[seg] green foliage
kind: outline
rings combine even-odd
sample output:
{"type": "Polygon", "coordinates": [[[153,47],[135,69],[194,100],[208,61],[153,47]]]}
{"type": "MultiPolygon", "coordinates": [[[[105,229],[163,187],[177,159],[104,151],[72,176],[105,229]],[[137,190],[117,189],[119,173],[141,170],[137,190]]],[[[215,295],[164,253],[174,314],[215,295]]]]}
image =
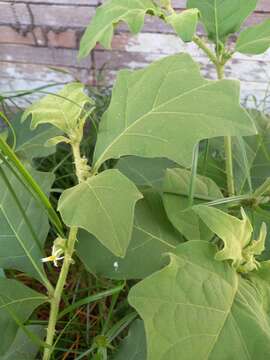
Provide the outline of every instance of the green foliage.
{"type": "Polygon", "coordinates": [[[197,8],[200,12],[201,16],[201,20],[208,34],[208,38],[218,44],[221,42],[224,42],[227,36],[240,30],[240,26],[249,15],[255,10],[258,0],[240,0],[232,2],[231,0],[187,0],[187,7],[192,8],[197,8]]]}
{"type": "Polygon", "coordinates": [[[144,197],[136,206],[132,236],[131,240],[124,258],[116,257],[94,238],[84,231],[79,233],[77,251],[79,256],[88,270],[96,274],[115,279],[137,279],[146,277],[166,264],[167,260],[163,254],[174,250],[181,240],[181,236],[176,233],[166,217],[160,195],[150,190],[143,192],[144,197]]]}
{"type": "Polygon", "coordinates": [[[225,80],[215,82],[206,80],[201,76],[198,65],[186,54],[171,56],[156,62],[145,69],[136,71],[132,73],[125,71],[120,71],[113,91],[111,104],[101,121],[94,159],[94,167],[97,171],[105,160],[126,155],[133,155],[145,157],[166,157],[184,166],[190,166],[193,152],[193,146],[202,139],[215,137],[223,135],[255,135],[255,128],[249,115],[239,106],[239,84],[233,81],[225,80]],[[149,88],[143,84],[150,84],[149,88]]]}
{"type": "Polygon", "coordinates": [[[239,37],[236,44],[236,51],[245,54],[260,54],[265,52],[270,46],[270,21],[269,19],[264,22],[260,24],[247,29],[242,32],[239,37]]]}
{"type": "Polygon", "coordinates": [[[180,38],[185,42],[190,42],[192,39],[196,31],[198,20],[199,13],[198,9],[189,9],[179,13],[174,13],[166,18],[167,22],[172,25],[172,26],[180,38]]]}
{"type": "Polygon", "coordinates": [[[146,360],[146,346],[144,326],[142,320],[137,320],[133,322],[130,328],[128,336],[124,340],[120,346],[119,351],[113,360],[127,360],[125,359],[134,360],[146,360]]]}
{"type": "Polygon", "coordinates": [[[177,165],[173,162],[164,158],[157,158],[153,159],[143,158],[132,156],[120,158],[115,167],[119,170],[138,186],[149,187],[154,189],[162,193],[162,188],[166,169],[171,168],[177,165]]]}
{"type": "Polygon", "coordinates": [[[237,273],[227,262],[218,262],[214,260],[216,247],[206,242],[192,241],[178,247],[175,253],[170,255],[171,261],[168,266],[139,283],[130,292],[129,301],[136,309],[144,320],[146,331],[148,347],[148,360],[166,359],[171,360],[181,359],[185,360],[198,359],[240,359],[255,358],[264,359],[270,352],[269,316],[262,304],[268,300],[256,285],[242,278],[237,273]]]}
{"type": "Polygon", "coordinates": [[[95,177],[90,178],[86,181],[72,188],[65,191],[60,198],[58,208],[66,224],[70,226],[76,226],[85,229],[91,233],[106,247],[117,256],[124,257],[125,253],[130,241],[135,203],[141,198],[141,194],[131,182],[117,170],[112,169],[104,172],[95,177]],[[73,204],[77,203],[81,204],[74,209],[73,204]]]}
{"type": "Polygon", "coordinates": [[[84,86],[80,83],[72,83],[67,85],[60,91],[56,94],[52,94],[48,95],[28,108],[23,115],[22,122],[29,116],[33,117],[31,126],[33,130],[39,125],[48,123],[53,125],[64,132],[68,134],[72,133],[73,130],[80,126],[82,121],[84,125],[84,107],[87,105],[93,105],[93,101],[84,93],[84,86]]]}
{"type": "MultiPolygon", "coordinates": [[[[11,343],[18,342],[17,336],[19,331],[19,324],[25,322],[34,310],[37,307],[47,301],[46,297],[27,287],[17,281],[0,277],[0,326],[1,334],[0,355],[0,359],[8,359],[13,350],[16,354],[16,347],[11,343]]],[[[22,346],[24,344],[21,343],[16,345],[22,346]]],[[[22,334],[19,335],[21,338],[22,334]]]]}
{"type": "MultiPolygon", "coordinates": [[[[28,120],[24,125],[21,121],[22,114],[18,113],[12,120],[12,124],[16,137],[16,144],[15,151],[18,157],[26,161],[27,160],[31,161],[34,158],[39,158],[48,156],[56,151],[55,147],[45,147],[46,142],[53,137],[61,133],[52,126],[48,124],[44,124],[40,126],[36,129],[32,129],[32,131],[29,131],[30,125],[28,120]]],[[[12,136],[10,135],[8,140],[11,145],[12,143],[12,136]]]]}
{"type": "MultiPolygon", "coordinates": [[[[0,356],[0,360],[34,360],[38,352],[38,345],[33,342],[27,335],[23,330],[19,329],[14,340],[8,350],[4,355],[0,356]]],[[[31,326],[26,326],[26,330],[37,336],[41,339],[44,335],[44,328],[39,325],[29,325],[31,326]]]]}
{"type": "Polygon", "coordinates": [[[234,267],[240,272],[248,272],[256,269],[259,265],[254,256],[259,255],[263,252],[265,248],[266,228],[265,223],[262,224],[258,240],[252,242],[251,239],[253,229],[249,219],[242,208],[241,210],[242,216],[242,220],[225,213],[218,209],[201,205],[194,207],[194,211],[200,216],[207,225],[224,243],[223,249],[216,254],[216,259],[221,261],[226,260],[231,260],[234,267]]]}
{"type": "MultiPolygon", "coordinates": [[[[43,273],[41,261],[43,252],[42,248],[46,239],[49,229],[49,225],[47,216],[44,210],[31,195],[27,189],[11,171],[8,167],[1,164],[0,185],[1,190],[0,197],[0,225],[1,229],[0,244],[1,249],[0,266],[5,269],[16,269],[27,273],[39,279],[43,277],[43,273]]],[[[52,174],[48,173],[42,173],[31,169],[32,174],[46,193],[50,191],[54,178],[52,174]]]]}
{"type": "Polygon", "coordinates": [[[144,18],[146,13],[158,15],[158,9],[151,0],[146,0],[142,1],[138,0],[110,0],[97,9],[96,16],[87,28],[81,41],[79,56],[81,58],[86,56],[95,46],[97,42],[101,43],[103,47],[110,48],[113,35],[114,27],[121,21],[126,22],[133,33],[138,33],[141,29],[144,23],[144,18]]]}
{"type": "MultiPolygon", "coordinates": [[[[185,236],[189,240],[199,239],[204,240],[210,240],[213,234],[200,219],[189,205],[189,189],[191,181],[191,174],[189,171],[182,169],[167,169],[163,187],[163,196],[164,204],[168,217],[177,230],[185,236]]],[[[219,188],[211,179],[201,176],[197,176],[195,180],[195,184],[194,203],[198,204],[217,199],[222,198],[223,196],[219,188]]]]}
{"type": "MultiPolygon", "coordinates": [[[[98,43],[109,49],[114,29],[123,20],[134,34],[139,32],[147,15],[155,16],[170,26],[182,41],[192,41],[205,53],[216,69],[218,81],[208,80],[201,75],[199,67],[187,53],[169,56],[141,70],[119,72],[111,97],[107,94],[103,99],[97,90],[78,83],[66,84],[59,93],[46,95],[12,120],[4,107],[0,115],[6,127],[0,137],[0,329],[3,334],[0,350],[0,359],[34,360],[79,359],[186,360],[268,359],[270,355],[270,255],[270,189],[269,116],[240,106],[238,81],[224,79],[224,67],[237,51],[246,54],[261,54],[269,48],[269,21],[235,34],[256,5],[257,0],[187,0],[188,10],[176,13],[170,0],[107,0],[97,11],[81,41],[80,57],[86,56],[98,43]],[[196,31],[198,21],[204,24],[211,46],[196,31]],[[130,306],[137,310],[142,319],[134,321],[138,315],[130,306]],[[230,43],[236,37],[235,47],[230,43]]],[[[0,96],[1,103],[33,92],[28,92],[0,96]]]]}

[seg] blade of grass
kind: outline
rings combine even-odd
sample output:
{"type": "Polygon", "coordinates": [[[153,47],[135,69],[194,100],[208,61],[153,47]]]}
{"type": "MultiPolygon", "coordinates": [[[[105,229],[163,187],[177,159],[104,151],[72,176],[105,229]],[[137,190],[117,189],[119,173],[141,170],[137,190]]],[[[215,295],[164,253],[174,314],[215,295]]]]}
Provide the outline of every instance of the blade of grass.
{"type": "Polygon", "coordinates": [[[14,151],[16,147],[16,134],[14,129],[11,123],[7,117],[6,117],[4,113],[0,111],[0,116],[5,123],[10,129],[12,134],[13,139],[13,143],[12,148],[14,151]]]}
{"type": "Polygon", "coordinates": [[[0,138],[0,149],[4,155],[10,160],[13,165],[17,170],[23,179],[36,196],[47,210],[49,218],[56,228],[58,232],[61,236],[64,236],[63,229],[61,221],[46,195],[44,193],[38,184],[18,158],[14,152],[5,141],[0,138]]]}
{"type": "Polygon", "coordinates": [[[92,295],[88,297],[81,299],[69,306],[59,313],[58,318],[59,319],[70,312],[75,310],[80,307],[84,305],[86,305],[92,302],[97,301],[112,295],[119,292],[124,289],[125,284],[123,284],[121,285],[116,287],[112,289],[101,292],[97,294],[92,295]]]}

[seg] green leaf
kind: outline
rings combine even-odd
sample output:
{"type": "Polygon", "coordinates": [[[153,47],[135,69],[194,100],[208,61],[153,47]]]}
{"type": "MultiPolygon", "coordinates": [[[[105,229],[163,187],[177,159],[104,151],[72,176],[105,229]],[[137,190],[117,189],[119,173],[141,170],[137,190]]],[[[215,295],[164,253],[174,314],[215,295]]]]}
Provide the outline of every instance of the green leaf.
{"type": "MultiPolygon", "coordinates": [[[[189,170],[179,169],[167,169],[163,187],[163,199],[166,212],[168,217],[175,228],[189,240],[210,240],[213,234],[190,207],[188,198],[190,182],[191,182],[191,174],[189,170]]],[[[198,175],[195,181],[195,185],[194,204],[201,204],[213,200],[223,198],[223,196],[217,185],[209,178],[198,175]]]]}
{"type": "MultiPolygon", "coordinates": [[[[22,113],[18,113],[12,120],[12,125],[16,135],[16,146],[15,151],[18,157],[23,160],[30,160],[30,161],[34,158],[45,157],[55,152],[56,148],[52,146],[49,148],[44,146],[47,141],[61,132],[49,124],[44,124],[33,130],[30,129],[30,125],[29,121],[21,122],[22,113]]],[[[9,137],[9,143],[12,139],[11,133],[9,137]]]]}
{"type": "Polygon", "coordinates": [[[202,22],[208,34],[209,39],[213,40],[217,44],[224,41],[228,35],[239,31],[241,25],[248,16],[255,10],[258,0],[240,0],[236,1],[226,0],[187,0],[187,8],[195,8],[199,9],[201,17],[202,22]]]}
{"type": "MultiPolygon", "coordinates": [[[[36,359],[36,356],[39,350],[39,348],[27,335],[23,330],[19,329],[14,340],[11,345],[8,351],[2,356],[0,354],[0,360],[32,360],[36,359]]],[[[26,326],[27,331],[31,332],[37,336],[41,339],[44,335],[45,332],[43,326],[35,325],[26,326]]]]}
{"type": "Polygon", "coordinates": [[[126,22],[131,32],[138,33],[141,29],[144,23],[144,18],[147,13],[158,15],[159,13],[157,6],[150,0],[146,0],[142,1],[138,0],[110,0],[98,8],[94,17],[88,26],[82,38],[80,45],[79,58],[86,57],[98,42],[105,48],[110,48],[113,35],[114,28],[122,21],[126,22]]]}
{"type": "Polygon", "coordinates": [[[90,178],[76,186],[70,189],[64,191],[59,200],[58,208],[65,223],[69,226],[77,226],[86,230],[92,234],[106,247],[117,256],[124,257],[125,253],[130,241],[131,236],[135,204],[142,196],[133,183],[131,182],[117,170],[112,169],[90,178]]]}
{"type": "Polygon", "coordinates": [[[263,299],[262,305],[265,311],[270,315],[270,261],[260,262],[260,268],[256,271],[254,271],[248,274],[248,278],[254,283],[259,292],[262,294],[262,301],[263,299]]]}
{"type": "Polygon", "coordinates": [[[170,251],[173,251],[182,239],[180,235],[176,232],[167,219],[163,206],[161,198],[158,194],[150,190],[143,192],[144,198],[136,204],[133,229],[131,240],[124,258],[116,257],[109,251],[96,239],[85,231],[79,231],[78,240],[77,252],[87,269],[91,272],[101,276],[113,279],[136,279],[143,278],[158,270],[167,264],[167,257],[162,255],[170,251]]]}
{"type": "Polygon", "coordinates": [[[207,242],[199,241],[190,241],[178,247],[176,253],[171,256],[171,263],[167,267],[144,280],[131,289],[129,296],[129,302],[137,310],[144,321],[146,331],[148,360],[173,360],[177,359],[186,360],[219,360],[236,359],[240,360],[255,359],[267,359],[270,355],[270,318],[261,305],[264,301],[262,294],[249,281],[245,280],[226,262],[218,262],[214,260],[216,247],[207,242]]]}
{"type": "Polygon", "coordinates": [[[228,260],[232,260],[232,263],[237,270],[241,272],[248,272],[257,268],[259,265],[253,256],[260,255],[264,250],[265,246],[266,228],[265,224],[262,224],[258,240],[254,241],[251,241],[251,237],[253,232],[252,224],[242,208],[241,211],[243,219],[239,219],[213,207],[198,205],[193,207],[194,210],[206,224],[224,243],[223,249],[216,254],[216,259],[221,261],[228,260]]]}
{"type": "Polygon", "coordinates": [[[71,141],[67,137],[63,136],[57,136],[52,138],[51,138],[47,141],[45,145],[49,147],[51,147],[58,144],[63,142],[66,143],[70,143],[71,141]]]}
{"type": "Polygon", "coordinates": [[[120,71],[113,91],[111,104],[101,121],[94,159],[96,171],[106,159],[117,158],[126,155],[134,155],[144,157],[166,157],[184,166],[190,166],[194,147],[201,139],[223,136],[251,135],[256,133],[253,122],[245,110],[239,106],[239,83],[230,80],[208,81],[202,77],[198,66],[187,53],[171,56],[156,62],[144,69],[132,72],[126,71],[120,71]]]}
{"type": "Polygon", "coordinates": [[[235,51],[245,54],[261,54],[265,52],[270,46],[270,19],[268,19],[261,24],[248,28],[241,33],[237,41],[235,51]]]}
{"type": "MultiPolygon", "coordinates": [[[[47,301],[47,298],[43,295],[27,287],[21,283],[15,280],[3,278],[0,278],[0,329],[1,333],[0,352],[0,360],[6,352],[10,352],[9,348],[15,339],[19,328],[17,323],[18,321],[23,324],[29,317],[35,308],[47,301]]],[[[6,360],[6,357],[2,358],[6,360]]]]}
{"type": "Polygon", "coordinates": [[[138,186],[150,187],[156,190],[161,192],[164,178],[165,174],[167,168],[171,168],[177,165],[173,162],[164,158],[157,158],[151,159],[132,156],[120,158],[115,167],[126,176],[133,182],[138,186]]]}
{"type": "Polygon", "coordinates": [[[261,186],[270,175],[270,124],[269,117],[256,110],[250,110],[249,112],[253,119],[257,128],[258,135],[254,136],[237,138],[233,138],[233,149],[234,165],[235,183],[237,191],[240,195],[246,192],[254,192],[255,189],[261,186]]]}
{"type": "Polygon", "coordinates": [[[71,83],[66,86],[56,94],[50,94],[35,103],[26,110],[23,115],[22,122],[30,115],[32,118],[31,128],[34,129],[40,124],[49,123],[66,133],[69,134],[75,130],[78,126],[82,116],[84,113],[84,107],[87,105],[93,105],[93,100],[88,97],[84,92],[84,85],[80,83],[71,83]]]}
{"type": "Polygon", "coordinates": [[[185,10],[180,13],[174,13],[166,18],[166,21],[173,27],[177,34],[184,42],[188,42],[192,41],[192,39],[196,31],[198,20],[199,13],[198,9],[189,9],[185,10]]]}
{"type": "Polygon", "coordinates": [[[119,351],[117,353],[113,358],[113,360],[147,360],[145,332],[144,328],[143,321],[139,320],[135,320],[132,324],[129,331],[128,335],[123,341],[120,345],[119,351]]]}
{"type": "MultiPolygon", "coordinates": [[[[49,228],[47,213],[29,192],[6,166],[2,164],[0,176],[0,246],[1,250],[0,261],[0,267],[7,269],[16,269],[27,273],[39,279],[43,273],[41,261],[43,254],[41,250],[46,238],[49,228]],[[5,178],[7,178],[10,185],[8,188],[5,178]]],[[[38,172],[31,169],[31,173],[44,191],[48,193],[54,180],[54,176],[49,173],[38,172]]]]}

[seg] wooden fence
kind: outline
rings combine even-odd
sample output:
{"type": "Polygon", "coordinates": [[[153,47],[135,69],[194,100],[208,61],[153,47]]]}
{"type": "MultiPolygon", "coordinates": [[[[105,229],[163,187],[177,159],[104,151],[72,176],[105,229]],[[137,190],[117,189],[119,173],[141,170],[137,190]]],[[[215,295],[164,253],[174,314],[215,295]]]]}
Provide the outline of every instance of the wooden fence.
{"type": "MultiPolygon", "coordinates": [[[[215,77],[213,69],[201,51],[192,44],[183,44],[162,21],[147,17],[143,32],[136,36],[130,35],[125,26],[121,26],[113,41],[113,51],[107,51],[98,46],[89,57],[78,63],[77,51],[81,35],[95,12],[95,8],[103,1],[93,0],[11,0],[9,1],[0,1],[0,92],[32,88],[53,82],[59,82],[66,81],[75,77],[89,84],[93,81],[93,75],[106,84],[111,83],[115,77],[116,71],[121,68],[141,68],[150,62],[163,56],[181,51],[187,51],[201,63],[203,72],[210,78],[215,77]],[[47,67],[59,67],[67,69],[72,75],[63,74],[47,67]]],[[[227,66],[226,75],[230,77],[236,77],[242,81],[242,97],[246,98],[251,95],[255,95],[258,100],[264,99],[270,79],[270,51],[264,54],[252,57],[237,55],[234,61],[227,66]]],[[[256,24],[270,17],[270,0],[260,0],[256,12],[247,20],[246,24],[256,24]]],[[[177,0],[173,3],[178,9],[185,8],[186,0],[177,0]]]]}

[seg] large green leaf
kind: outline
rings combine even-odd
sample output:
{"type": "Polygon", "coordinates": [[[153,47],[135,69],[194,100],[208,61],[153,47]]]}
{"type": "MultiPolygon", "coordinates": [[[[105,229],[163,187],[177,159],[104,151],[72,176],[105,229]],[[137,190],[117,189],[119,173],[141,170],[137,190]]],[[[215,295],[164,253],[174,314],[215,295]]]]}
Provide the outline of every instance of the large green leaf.
{"type": "Polygon", "coordinates": [[[34,129],[41,124],[48,123],[53,125],[64,132],[68,134],[72,133],[77,127],[80,119],[83,113],[83,110],[86,105],[93,105],[93,101],[84,93],[84,85],[80,83],[70,83],[56,94],[50,94],[46,96],[39,101],[36,102],[25,111],[22,118],[23,122],[28,116],[32,117],[31,127],[34,129]]]}
{"type": "Polygon", "coordinates": [[[158,191],[162,191],[162,187],[165,174],[167,168],[171,168],[177,165],[173,162],[164,158],[157,158],[151,159],[132,156],[120,158],[115,167],[137,185],[140,186],[150,187],[158,191]]]}
{"type": "MultiPolygon", "coordinates": [[[[36,356],[39,350],[39,346],[31,340],[23,330],[19,329],[14,340],[11,345],[7,352],[2,356],[0,354],[0,360],[32,360],[36,359],[36,356]]],[[[45,334],[44,327],[39,325],[29,325],[25,327],[27,331],[30,332],[42,340],[45,334]]]]}
{"type": "MultiPolygon", "coordinates": [[[[189,240],[209,240],[213,234],[189,206],[189,198],[188,198],[191,179],[191,175],[190,171],[178,168],[179,169],[167,169],[163,187],[163,197],[165,209],[168,217],[177,230],[185,236],[189,240]]],[[[194,204],[198,204],[217,199],[222,198],[223,196],[217,185],[209,178],[197,175],[195,182],[194,204]]]]}
{"type": "Polygon", "coordinates": [[[188,54],[179,54],[157,61],[145,69],[132,72],[126,71],[120,72],[112,95],[112,100],[109,108],[102,118],[94,158],[96,171],[104,161],[111,158],[118,158],[125,155],[135,155],[145,157],[165,157],[185,166],[190,166],[194,145],[202,139],[228,135],[251,135],[256,132],[253,122],[245,110],[239,106],[239,83],[230,80],[208,81],[202,77],[198,66],[188,54]]]}
{"type": "Polygon", "coordinates": [[[128,335],[123,341],[120,346],[119,350],[112,360],[146,360],[146,345],[145,332],[144,328],[143,321],[139,320],[135,320],[132,324],[129,331],[128,335]]]}
{"type": "Polygon", "coordinates": [[[270,19],[267,19],[266,21],[258,25],[248,28],[242,32],[241,32],[239,37],[237,41],[235,51],[245,54],[260,54],[265,52],[270,46],[270,19]]]}
{"type": "Polygon", "coordinates": [[[59,201],[58,208],[65,223],[70,226],[77,226],[86,230],[92,234],[106,247],[113,253],[120,257],[124,257],[131,238],[135,204],[142,196],[133,183],[116,169],[112,169],[104,172],[85,181],[74,187],[64,191],[59,201]]]}
{"type": "Polygon", "coordinates": [[[152,0],[109,0],[97,9],[95,16],[87,28],[81,40],[79,56],[81,58],[87,56],[99,41],[104,48],[110,48],[113,35],[114,27],[121,21],[126,22],[133,33],[138,33],[141,29],[144,23],[144,18],[146,14],[158,14],[159,12],[157,7],[152,0]]]}
{"type": "Polygon", "coordinates": [[[171,261],[170,265],[144,280],[130,290],[129,301],[136,309],[144,320],[147,338],[148,360],[207,360],[235,360],[266,359],[270,357],[270,320],[262,305],[265,300],[259,290],[252,284],[238,275],[228,262],[219,262],[214,260],[216,247],[207,242],[197,241],[190,241],[178,247],[174,255],[171,255],[171,261]]]}
{"type": "MultiPolygon", "coordinates": [[[[30,129],[30,125],[29,121],[21,122],[21,118],[22,114],[18,113],[12,120],[12,125],[16,135],[16,146],[15,151],[18,157],[23,160],[32,160],[33,158],[44,157],[49,155],[55,152],[55,146],[44,146],[48,140],[62,133],[49,124],[44,124],[40,126],[36,129],[30,129]]],[[[12,144],[12,136],[10,135],[8,140],[12,144]]]]}
{"type": "Polygon", "coordinates": [[[23,324],[29,317],[35,308],[47,301],[47,298],[43,295],[25,286],[21,283],[12,279],[0,278],[0,329],[1,333],[0,352],[0,360],[9,349],[15,338],[18,331],[18,322],[23,324]]]}
{"type": "Polygon", "coordinates": [[[221,41],[224,41],[227,36],[240,30],[240,27],[244,20],[255,10],[258,0],[234,0],[236,1],[228,0],[187,0],[187,8],[195,8],[199,9],[201,15],[201,19],[208,33],[208,37],[212,40],[217,44],[221,41]]]}
{"type": "MultiPolygon", "coordinates": [[[[7,269],[16,269],[27,273],[40,279],[42,275],[42,269],[41,258],[44,256],[41,250],[46,238],[49,229],[48,218],[46,212],[42,207],[14,175],[3,163],[1,167],[5,176],[8,180],[10,184],[10,189],[4,180],[3,175],[0,174],[0,246],[1,250],[0,259],[0,267],[7,269]]],[[[31,174],[40,185],[45,192],[48,193],[54,180],[54,176],[50,173],[37,172],[31,169],[31,174]]]]}
{"type": "Polygon", "coordinates": [[[77,252],[87,269],[95,274],[114,279],[136,279],[143,278],[158,270],[167,264],[167,258],[163,254],[174,250],[181,240],[181,236],[173,229],[166,216],[160,196],[149,189],[148,191],[143,192],[144,198],[138,202],[135,211],[133,231],[131,240],[124,258],[116,257],[101,244],[95,238],[85,231],[80,231],[78,238],[77,252]]]}

